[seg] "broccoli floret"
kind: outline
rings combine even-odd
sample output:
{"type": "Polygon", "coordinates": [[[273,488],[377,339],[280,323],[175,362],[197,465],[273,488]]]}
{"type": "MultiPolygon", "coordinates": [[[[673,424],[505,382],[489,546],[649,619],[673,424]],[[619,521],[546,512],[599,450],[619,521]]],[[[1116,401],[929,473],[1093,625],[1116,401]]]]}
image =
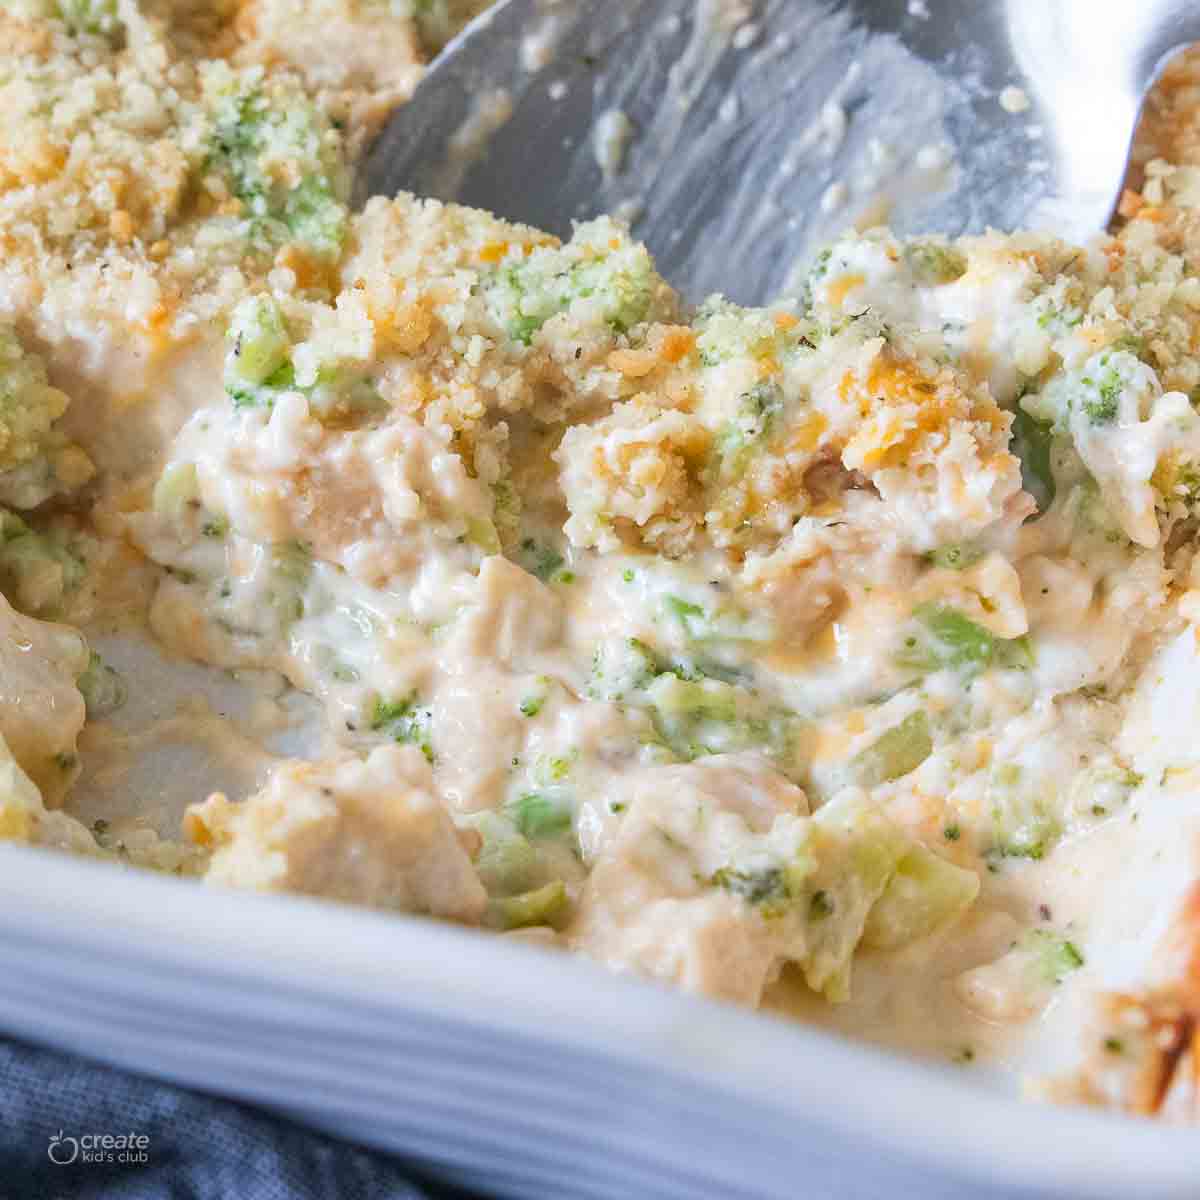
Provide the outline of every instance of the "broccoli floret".
{"type": "Polygon", "coordinates": [[[1106,502],[1101,488],[1094,477],[1089,476],[1074,486],[1068,494],[1063,510],[1071,515],[1076,530],[1079,534],[1097,537],[1110,544],[1117,545],[1128,541],[1121,527],[1106,502]]]}
{"type": "Polygon", "coordinates": [[[709,627],[709,618],[704,608],[696,603],[668,593],[663,598],[663,606],[667,613],[677,620],[689,638],[703,638],[709,627]]]}
{"type": "Polygon", "coordinates": [[[534,718],[540,714],[550,696],[554,681],[551,677],[542,675],[535,678],[533,687],[519,702],[518,708],[522,715],[529,718],[534,718]]]}
{"type": "Polygon", "coordinates": [[[227,336],[229,344],[225,367],[225,386],[236,407],[271,406],[277,392],[294,386],[294,373],[290,361],[292,343],[279,305],[269,294],[245,298],[233,311],[227,336]]]}
{"type": "Polygon", "coordinates": [[[55,531],[37,532],[15,515],[0,507],[0,589],[17,610],[30,615],[48,618],[58,617],[68,596],[80,586],[86,576],[86,564],[78,552],[64,537],[55,531]]]}
{"type": "Polygon", "coordinates": [[[745,468],[751,449],[762,443],[770,434],[778,414],[783,408],[783,391],[774,381],[762,381],[738,397],[735,416],[725,424],[717,436],[716,445],[723,470],[729,474],[738,474],[745,468]]]}
{"type": "Polygon", "coordinates": [[[65,24],[74,32],[110,37],[114,36],[121,27],[115,0],[57,0],[57,7],[65,24]]]}
{"type": "Polygon", "coordinates": [[[927,935],[950,921],[973,903],[979,891],[979,879],[975,872],[958,867],[917,844],[899,863],[883,894],[870,913],[864,935],[864,945],[886,950],[899,948],[927,935]]]}
{"type": "Polygon", "coordinates": [[[668,308],[657,298],[665,289],[645,248],[631,241],[623,229],[605,217],[578,226],[571,240],[561,247],[540,246],[518,262],[502,264],[483,281],[490,311],[512,341],[528,346],[546,321],[581,304],[580,312],[595,313],[612,332],[624,335],[659,312],[665,316],[668,308]]]}
{"type": "Polygon", "coordinates": [[[225,388],[235,408],[271,408],[282,393],[297,390],[306,396],[311,412],[326,424],[373,412],[382,406],[381,397],[360,366],[348,364],[333,359],[317,360],[309,353],[299,374],[294,356],[296,346],[278,302],[267,293],[245,299],[234,309],[227,335],[228,346],[224,376],[225,388]]]}
{"type": "Polygon", "coordinates": [[[525,793],[505,804],[504,810],[520,833],[527,838],[533,839],[552,836],[570,829],[572,822],[571,806],[561,796],[543,791],[525,793]]]}
{"type": "Polygon", "coordinates": [[[933,241],[915,241],[904,246],[904,258],[916,282],[923,285],[938,285],[954,282],[967,272],[967,257],[959,250],[944,243],[933,241]]]}
{"type": "Polygon", "coordinates": [[[559,577],[565,564],[565,559],[558,549],[547,543],[540,542],[533,538],[529,537],[522,540],[517,557],[520,566],[543,582],[552,582],[559,577]]]}
{"type": "Polygon", "coordinates": [[[678,758],[687,761],[706,755],[758,748],[777,757],[786,757],[792,742],[795,718],[790,712],[767,708],[744,688],[715,679],[685,679],[669,671],[658,675],[644,691],[654,728],[659,738],[678,758]]]}
{"type": "Polygon", "coordinates": [[[1085,965],[1084,956],[1073,942],[1055,931],[1046,929],[1035,929],[1028,932],[1019,944],[1031,957],[1033,971],[1039,981],[1048,985],[1060,985],[1070,973],[1085,965]]]}
{"type": "Polygon", "coordinates": [[[1046,793],[1047,784],[1039,780],[1027,780],[1025,772],[1019,764],[1008,763],[993,768],[988,786],[993,832],[991,845],[986,856],[994,870],[1002,859],[1042,860],[1052,849],[1063,832],[1061,822],[1051,809],[1046,793]]]}
{"type": "Polygon", "coordinates": [[[955,543],[940,547],[925,556],[927,561],[932,565],[946,569],[957,570],[964,570],[978,562],[984,557],[986,552],[981,548],[970,543],[955,543]]]}
{"type": "Polygon", "coordinates": [[[284,627],[301,618],[304,610],[303,593],[309,582],[312,570],[312,555],[308,547],[297,541],[273,544],[270,548],[270,561],[271,573],[267,600],[284,627]]]}
{"type": "Polygon", "coordinates": [[[591,678],[587,690],[589,696],[596,699],[619,701],[632,697],[646,688],[663,669],[651,648],[637,638],[607,639],[596,650],[593,657],[591,678]]]}
{"type": "Polygon", "coordinates": [[[34,508],[52,495],[79,486],[92,476],[94,469],[84,453],[69,443],[54,425],[67,409],[69,397],[48,383],[43,359],[25,351],[11,326],[0,323],[0,502],[21,509],[34,508]]]}
{"type": "Polygon", "coordinates": [[[934,603],[926,603],[914,610],[915,628],[904,639],[897,655],[898,666],[925,672],[948,668],[974,672],[984,669],[991,664],[996,650],[996,639],[990,632],[954,608],[934,603]]]}
{"type": "Polygon", "coordinates": [[[793,889],[787,873],[782,867],[772,866],[757,870],[744,870],[726,866],[714,873],[709,882],[712,886],[719,887],[740,897],[749,904],[769,909],[788,904],[793,898],[793,889]]]}
{"type": "Polygon", "coordinates": [[[1021,462],[1023,487],[1034,499],[1040,512],[1045,512],[1054,500],[1056,487],[1051,461],[1051,454],[1054,436],[1052,423],[1039,420],[1019,406],[1014,415],[1011,431],[1011,451],[1021,462]]]}
{"type": "Polygon", "coordinates": [[[1059,335],[1082,324],[1084,313],[1079,307],[1069,304],[1058,305],[1048,296],[1038,296],[1034,303],[1034,310],[1037,314],[1036,323],[1039,328],[1054,335],[1059,335]]]}
{"type": "Polygon", "coordinates": [[[503,931],[538,926],[557,924],[566,912],[568,899],[564,883],[560,880],[554,880],[534,890],[513,896],[501,897],[490,901],[485,920],[489,927],[503,931]]]}
{"type": "Polygon", "coordinates": [[[710,367],[736,359],[744,359],[762,362],[784,355],[802,343],[801,328],[795,320],[778,321],[780,314],[768,309],[744,308],[726,300],[720,296],[713,296],[702,304],[692,323],[696,336],[696,345],[702,365],[710,367]]]}
{"type": "Polygon", "coordinates": [[[796,717],[785,710],[768,707],[742,686],[712,676],[694,662],[667,662],[639,639],[614,639],[603,642],[596,652],[587,695],[647,710],[658,742],[680,760],[688,761],[701,756],[756,747],[776,756],[785,756],[791,748],[796,717]]]}
{"type": "Polygon", "coordinates": [[[466,818],[466,824],[481,836],[482,844],[475,861],[476,870],[489,895],[506,897],[514,896],[538,887],[544,878],[537,852],[529,841],[517,831],[510,819],[500,813],[485,811],[466,818]]]}
{"type": "Polygon", "coordinates": [[[933,747],[928,718],[924,710],[917,710],[880,736],[875,742],[855,756],[849,767],[850,778],[859,786],[869,788],[900,778],[914,770],[932,753],[933,747]]]}
{"type": "Polygon", "coordinates": [[[416,745],[429,762],[434,762],[434,753],[431,740],[432,714],[430,709],[419,704],[418,696],[414,693],[405,698],[389,701],[377,697],[371,712],[369,726],[372,732],[380,733],[398,743],[416,745]]]}
{"type": "Polygon", "coordinates": [[[1071,786],[1071,806],[1078,814],[1101,819],[1109,816],[1123,808],[1128,802],[1131,795],[1143,782],[1142,775],[1115,762],[1094,763],[1076,777],[1071,786]]]}
{"type": "Polygon", "coordinates": [[[108,715],[120,708],[127,700],[127,689],[123,678],[115,669],[105,663],[99,654],[93,651],[90,655],[88,666],[76,682],[85,701],[87,716],[91,719],[108,715]]]}
{"type": "Polygon", "coordinates": [[[241,219],[248,222],[250,240],[267,250],[293,241],[318,256],[333,257],[339,250],[347,228],[346,184],[340,149],[334,129],[299,90],[269,90],[260,71],[250,70],[238,75],[215,66],[205,81],[214,107],[214,121],[209,143],[208,167],[223,176],[232,195],[242,203],[241,219]]]}
{"type": "Polygon", "coordinates": [[[1116,369],[1109,366],[1098,379],[1094,380],[1090,377],[1083,377],[1082,382],[1084,389],[1080,401],[1084,412],[1093,425],[1107,425],[1113,423],[1118,415],[1122,386],[1122,381],[1116,369]]]}

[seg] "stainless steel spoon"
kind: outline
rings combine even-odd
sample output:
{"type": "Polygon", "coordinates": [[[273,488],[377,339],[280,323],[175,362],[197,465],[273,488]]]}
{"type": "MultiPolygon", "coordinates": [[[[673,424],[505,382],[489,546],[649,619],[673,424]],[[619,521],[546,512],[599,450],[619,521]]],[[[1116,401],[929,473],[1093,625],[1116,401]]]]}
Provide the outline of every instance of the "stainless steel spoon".
{"type": "Polygon", "coordinates": [[[964,232],[1047,223],[1076,234],[1103,228],[1113,215],[1141,102],[1171,52],[1200,37],[1200,3],[1191,0],[634,0],[508,0],[471,24],[434,61],[412,100],[398,110],[373,147],[360,186],[366,194],[406,191],[458,200],[565,235],[572,220],[612,211],[628,216],[669,280],[693,301],[716,289],[741,302],[761,302],[785,291],[814,247],[848,224],[887,221],[901,232],[964,232]]]}

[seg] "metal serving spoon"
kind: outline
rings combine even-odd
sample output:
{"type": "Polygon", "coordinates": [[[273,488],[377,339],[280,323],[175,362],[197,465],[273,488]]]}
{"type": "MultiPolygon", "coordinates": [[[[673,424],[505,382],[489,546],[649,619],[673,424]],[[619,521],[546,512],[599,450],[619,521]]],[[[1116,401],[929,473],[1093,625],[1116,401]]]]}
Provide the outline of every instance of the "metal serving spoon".
{"type": "Polygon", "coordinates": [[[607,0],[507,0],[469,25],[434,61],[411,101],[398,110],[373,147],[360,185],[366,194],[409,191],[467,203],[565,235],[572,220],[607,212],[624,213],[653,252],[664,275],[693,301],[716,289],[743,303],[762,302],[785,291],[815,246],[852,222],[888,222],[900,232],[964,232],[1047,223],[1075,234],[1102,229],[1113,214],[1142,100],[1172,51],[1200,38],[1200,4],[1192,0],[607,0]]]}

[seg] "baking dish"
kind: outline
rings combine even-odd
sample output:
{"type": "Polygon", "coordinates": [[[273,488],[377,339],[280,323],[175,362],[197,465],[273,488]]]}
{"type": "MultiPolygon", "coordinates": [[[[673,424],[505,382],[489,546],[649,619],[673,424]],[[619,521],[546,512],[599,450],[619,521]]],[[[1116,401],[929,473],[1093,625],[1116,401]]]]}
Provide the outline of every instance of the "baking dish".
{"type": "Polygon", "coordinates": [[[872,1197],[890,1195],[990,1198],[1180,1198],[1196,1196],[1200,1149],[1194,1132],[1081,1111],[1047,1109],[996,1093],[951,1067],[937,1068],[790,1023],[669,992],[556,954],[446,926],[301,899],[243,895],[13,846],[0,849],[0,1027],[11,1033],[179,1083],[267,1106],[339,1136],[412,1157],[442,1176],[511,1197],[872,1197]]]}

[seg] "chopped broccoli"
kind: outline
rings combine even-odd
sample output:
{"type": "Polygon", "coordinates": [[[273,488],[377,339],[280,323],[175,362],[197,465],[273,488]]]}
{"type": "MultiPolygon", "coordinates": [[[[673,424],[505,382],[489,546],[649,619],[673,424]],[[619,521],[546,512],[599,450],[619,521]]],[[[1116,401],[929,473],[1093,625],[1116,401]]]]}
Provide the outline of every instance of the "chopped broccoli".
{"type": "MultiPolygon", "coordinates": [[[[664,594],[661,601],[663,615],[678,625],[687,640],[692,643],[721,643],[765,640],[767,626],[756,620],[748,613],[727,603],[711,608],[678,595],[664,594]]],[[[721,668],[714,662],[712,673],[719,675],[721,668]]]]}
{"type": "Polygon", "coordinates": [[[954,543],[942,546],[928,553],[925,558],[934,566],[954,570],[964,570],[980,561],[987,552],[972,543],[954,543]]]}
{"type": "Polygon", "coordinates": [[[986,857],[994,868],[1001,859],[1019,859],[1042,860],[1050,851],[1062,833],[1061,822],[1052,810],[1046,793],[1047,783],[1036,779],[1027,779],[1025,771],[1018,764],[1008,763],[993,768],[987,785],[993,829],[992,843],[986,857]]]}
{"type": "Polygon", "coordinates": [[[1041,295],[1034,301],[1034,310],[1037,314],[1036,323],[1039,328],[1053,335],[1057,336],[1082,324],[1084,314],[1081,308],[1068,303],[1057,305],[1049,296],[1041,295]]]}
{"type": "Polygon", "coordinates": [[[708,617],[704,608],[700,605],[677,596],[668,594],[663,597],[663,605],[667,612],[679,622],[688,636],[694,638],[704,637],[708,626],[708,617]]]}
{"type": "MultiPolygon", "coordinates": [[[[736,359],[754,360],[763,362],[786,353],[800,344],[801,335],[794,324],[780,327],[771,310],[741,307],[719,296],[708,298],[700,307],[693,321],[697,349],[702,365],[712,367],[736,359]]],[[[764,393],[763,397],[773,405],[774,398],[764,393]]],[[[747,419],[754,420],[752,412],[747,414],[747,419]]]]}
{"type": "Polygon", "coordinates": [[[559,575],[565,564],[565,557],[552,545],[540,542],[528,536],[521,543],[518,557],[519,565],[543,582],[553,582],[559,575]]]}
{"type": "Polygon", "coordinates": [[[152,497],[152,508],[155,513],[172,521],[178,521],[191,509],[200,507],[198,472],[194,462],[169,462],[154,485],[152,497]]]}
{"type": "Polygon", "coordinates": [[[511,341],[528,346],[547,320],[569,310],[596,316],[614,333],[625,334],[654,315],[657,295],[662,287],[646,249],[630,240],[624,230],[606,217],[579,225],[570,241],[562,246],[538,246],[519,261],[503,263],[484,280],[485,294],[493,317],[504,327],[511,341]]]}
{"type": "Polygon", "coordinates": [[[928,718],[924,710],[916,710],[895,726],[889,729],[867,748],[857,754],[850,764],[849,775],[858,786],[870,788],[906,775],[917,768],[932,752],[933,748],[928,718]]]}
{"type": "Polygon", "coordinates": [[[572,750],[565,754],[542,755],[537,760],[534,766],[534,776],[538,783],[544,786],[550,786],[561,783],[567,779],[578,756],[578,751],[572,750]]]}
{"type": "Polygon", "coordinates": [[[924,240],[908,243],[904,248],[904,258],[916,282],[923,285],[938,285],[954,282],[967,272],[967,257],[956,248],[938,241],[924,240]]]}
{"type": "Polygon", "coordinates": [[[799,900],[806,917],[806,956],[802,965],[808,985],[835,1002],[847,997],[851,957],[862,936],[871,908],[883,894],[898,864],[913,847],[908,838],[876,808],[847,794],[823,804],[811,819],[811,841],[808,848],[815,869],[804,879],[799,900]]]}
{"type": "Polygon", "coordinates": [[[997,640],[995,664],[1003,668],[1013,670],[1029,670],[1035,665],[1036,659],[1033,644],[1028,634],[1017,638],[997,640]]]}
{"type": "Polygon", "coordinates": [[[678,758],[687,761],[706,755],[758,748],[776,757],[786,757],[791,745],[795,718],[790,712],[767,708],[744,688],[714,679],[684,679],[672,672],[663,672],[645,690],[645,698],[655,730],[661,740],[678,758]]]}
{"type": "Polygon", "coordinates": [[[121,707],[127,699],[127,689],[123,678],[115,669],[105,664],[99,653],[91,652],[88,665],[76,682],[84,698],[88,718],[92,719],[108,715],[121,707]]]}
{"type": "Polygon", "coordinates": [[[80,33],[111,37],[122,27],[117,12],[116,0],[56,0],[58,9],[64,22],[73,33],[80,33]]]}
{"type": "Polygon", "coordinates": [[[290,366],[291,342],[280,306],[268,293],[244,299],[233,311],[228,332],[230,347],[225,366],[225,387],[237,407],[270,405],[273,401],[274,393],[291,386],[295,377],[290,366]],[[285,374],[293,377],[284,379],[285,374]]]}
{"type": "Polygon", "coordinates": [[[952,607],[934,603],[924,603],[915,609],[913,615],[917,626],[904,638],[896,660],[901,667],[927,672],[948,668],[972,672],[986,669],[991,663],[996,651],[996,639],[990,632],[952,607]]]}
{"type": "MultiPolygon", "coordinates": [[[[678,758],[687,761],[701,756],[756,747],[776,756],[786,755],[792,743],[795,714],[766,706],[744,687],[710,675],[693,662],[666,662],[639,639],[611,639],[601,643],[596,652],[587,691],[590,696],[647,709],[658,740],[678,758]]],[[[686,610],[696,608],[681,600],[686,610]]]]}
{"type": "MultiPolygon", "coordinates": [[[[1106,366],[1105,370],[1098,380],[1094,380],[1089,376],[1082,379],[1083,389],[1080,400],[1083,410],[1093,425],[1107,425],[1114,422],[1118,414],[1122,388],[1122,381],[1116,367],[1106,366]]],[[[1106,365],[1106,360],[1103,356],[1100,361],[1102,365],[1106,365]]]]}
{"type": "Polygon", "coordinates": [[[593,656],[592,671],[586,692],[592,698],[619,701],[624,700],[645,689],[663,669],[651,648],[637,638],[606,639],[597,648],[593,656]]]}
{"type": "Polygon", "coordinates": [[[1099,818],[1106,817],[1118,811],[1126,805],[1131,795],[1143,783],[1143,776],[1114,762],[1093,763],[1076,777],[1071,787],[1072,805],[1077,812],[1099,818]]]}
{"type": "Polygon", "coordinates": [[[1069,974],[1083,966],[1085,962],[1084,956],[1073,942],[1055,931],[1046,929],[1032,929],[1021,939],[1020,948],[1028,952],[1032,960],[1033,971],[1040,982],[1050,985],[1060,985],[1069,974]]]}
{"type": "Polygon", "coordinates": [[[537,853],[531,843],[516,830],[511,820],[499,813],[486,811],[474,815],[466,820],[466,824],[480,833],[482,844],[475,862],[476,870],[490,896],[514,896],[538,887],[544,878],[537,853]]]}
{"type": "Polygon", "coordinates": [[[84,453],[68,441],[54,426],[70,404],[66,394],[49,385],[43,361],[39,356],[26,352],[11,326],[0,322],[0,502],[21,509],[32,509],[56,493],[72,489],[90,478],[94,468],[84,453]]]}
{"type": "Polygon", "coordinates": [[[489,927],[505,931],[543,925],[553,926],[561,919],[567,909],[568,899],[564,883],[560,880],[554,880],[536,889],[516,895],[493,899],[489,903],[485,922],[489,927]]]}
{"type": "Polygon", "coordinates": [[[571,808],[562,798],[546,792],[528,792],[505,804],[504,810],[520,833],[527,838],[534,839],[556,835],[570,829],[572,822],[571,808]]]}
{"type": "Polygon", "coordinates": [[[784,402],[782,389],[774,381],[762,381],[738,397],[737,408],[734,416],[718,433],[716,444],[723,471],[732,474],[740,473],[746,465],[750,451],[768,437],[784,402]]]}
{"type": "Polygon", "coordinates": [[[86,563],[64,536],[53,530],[43,532],[35,531],[16,515],[0,508],[0,589],[17,610],[30,615],[48,618],[59,616],[67,597],[80,586],[86,576],[86,563]]]}
{"type": "Polygon", "coordinates": [[[756,870],[747,870],[726,866],[715,872],[709,881],[711,886],[718,887],[740,897],[749,904],[762,907],[765,913],[786,905],[794,898],[793,885],[786,870],[779,866],[771,866],[756,870]]]}
{"type": "Polygon", "coordinates": [[[232,195],[242,203],[241,219],[247,222],[251,241],[266,249],[293,242],[322,257],[333,257],[342,246],[349,212],[344,202],[345,182],[340,147],[326,118],[296,89],[268,88],[260,72],[252,69],[238,74],[214,66],[205,81],[214,107],[214,122],[209,144],[208,168],[223,176],[232,195]]]}
{"type": "Polygon", "coordinates": [[[312,569],[312,556],[308,547],[297,541],[273,544],[268,551],[271,570],[267,601],[284,628],[304,615],[303,594],[308,584],[312,569]]]}
{"type": "Polygon", "coordinates": [[[864,944],[877,949],[896,949],[924,937],[953,919],[973,903],[979,891],[979,879],[975,872],[958,867],[917,844],[901,859],[884,892],[869,914],[864,933],[864,944]]]}
{"type": "Polygon", "coordinates": [[[808,278],[814,282],[819,282],[827,272],[833,251],[831,247],[824,247],[815,257],[808,274],[808,278]]]}
{"type": "MultiPolygon", "coordinates": [[[[236,409],[271,408],[283,392],[298,391],[305,395],[311,411],[323,422],[332,423],[379,410],[384,402],[360,364],[342,362],[338,358],[306,356],[301,378],[297,371],[294,340],[279,304],[271,295],[264,293],[244,299],[233,311],[227,335],[228,346],[224,375],[225,389],[236,409]]],[[[495,533],[491,529],[489,553],[499,549],[495,533]]]]}
{"type": "Polygon", "coordinates": [[[369,725],[372,732],[381,733],[398,743],[416,745],[429,762],[434,762],[434,753],[431,740],[432,714],[430,709],[419,704],[417,696],[414,692],[406,698],[390,701],[377,698],[371,711],[369,725]]]}
{"type": "Polygon", "coordinates": [[[1051,463],[1051,453],[1054,439],[1053,424],[1036,418],[1019,406],[1014,415],[1012,426],[1012,452],[1021,462],[1023,487],[1034,498],[1040,512],[1045,512],[1054,500],[1056,485],[1051,463]]]}

